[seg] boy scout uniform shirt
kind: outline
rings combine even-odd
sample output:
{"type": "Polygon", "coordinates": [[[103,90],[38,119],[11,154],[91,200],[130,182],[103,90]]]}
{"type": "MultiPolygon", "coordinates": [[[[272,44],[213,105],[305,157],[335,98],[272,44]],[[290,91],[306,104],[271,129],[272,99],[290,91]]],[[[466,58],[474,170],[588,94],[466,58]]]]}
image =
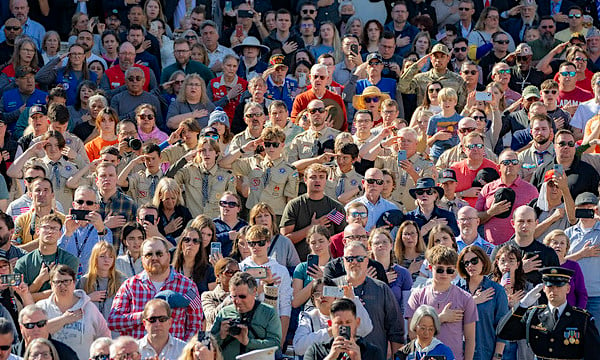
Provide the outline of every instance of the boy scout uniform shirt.
{"type": "Polygon", "coordinates": [[[184,143],[180,143],[175,145],[170,146],[165,149],[161,151],[161,159],[163,163],[169,163],[171,167],[174,164],[179,160],[185,156],[190,150],[184,143]]]}
{"type": "Polygon", "coordinates": [[[245,206],[250,209],[259,202],[264,202],[270,205],[273,209],[276,215],[282,215],[288,198],[295,198],[298,194],[299,177],[296,168],[286,162],[283,157],[271,161],[258,155],[252,157],[239,159],[233,163],[232,168],[235,175],[246,177],[250,188],[250,192],[245,206]],[[270,169],[267,176],[267,168],[271,168],[270,169]]]}
{"type": "MultiPolygon", "coordinates": [[[[341,194],[361,184],[363,177],[353,169],[346,173],[342,173],[338,166],[335,164],[326,164],[328,171],[328,181],[326,182],[325,195],[337,200],[341,194]]],[[[356,198],[361,195],[358,193],[351,198],[348,202],[356,198]]]]}
{"type": "Polygon", "coordinates": [[[518,158],[520,165],[520,174],[522,179],[526,181],[530,181],[537,168],[549,163],[553,163],[556,156],[554,151],[554,147],[551,143],[547,150],[541,152],[537,150],[532,146],[518,154],[518,158]]]}
{"type": "MultiPolygon", "coordinates": [[[[134,152],[131,152],[123,154],[120,161],[117,165],[117,174],[120,174],[125,167],[138,156],[134,152]]],[[[144,171],[146,166],[142,163],[138,163],[131,171],[131,173],[139,171],[144,171]]]]}
{"type": "Polygon", "coordinates": [[[184,197],[185,205],[194,217],[203,214],[211,218],[215,218],[220,216],[219,207],[219,202],[223,192],[228,191],[235,192],[235,179],[231,171],[222,169],[215,165],[207,172],[203,166],[194,162],[185,166],[176,173],[174,179],[178,182],[180,186],[185,187],[184,197]],[[208,174],[208,197],[203,196],[203,181],[205,172],[208,174]]]}
{"type": "Polygon", "coordinates": [[[160,170],[155,174],[150,174],[146,168],[145,170],[133,173],[128,176],[128,182],[129,184],[127,194],[139,205],[149,202],[151,202],[158,184],[164,173],[160,170]]]}
{"type": "Polygon", "coordinates": [[[310,129],[296,136],[292,142],[288,154],[288,162],[292,163],[298,160],[312,158],[318,155],[319,144],[323,144],[325,141],[330,140],[335,141],[336,136],[341,132],[330,127],[326,127],[321,130],[317,131],[310,129]]]}
{"type": "Polygon", "coordinates": [[[46,170],[46,177],[51,180],[54,192],[55,200],[60,202],[64,209],[70,208],[73,201],[74,193],[74,189],[66,187],[67,180],[72,176],[76,174],[79,170],[75,164],[66,160],[62,157],[56,162],[51,161],[48,157],[45,157],[41,160],[46,170]]]}
{"type": "MultiPolygon", "coordinates": [[[[69,132],[62,133],[65,140],[65,145],[71,149],[76,155],[75,159],[68,159],[77,165],[80,169],[84,167],[90,163],[89,159],[85,150],[84,143],[78,137],[74,135],[69,132]]],[[[32,146],[37,142],[41,141],[42,136],[39,136],[33,139],[30,146],[32,146]]],[[[43,151],[38,154],[40,158],[44,156],[43,151]]]]}
{"type": "MultiPolygon", "coordinates": [[[[396,154],[391,156],[378,156],[375,161],[375,167],[381,169],[386,168],[394,173],[396,180],[396,186],[392,194],[392,199],[400,203],[404,207],[405,211],[411,211],[416,209],[415,199],[411,198],[408,190],[415,187],[415,182],[409,174],[398,165],[398,158],[396,154]]],[[[416,153],[408,159],[412,163],[415,170],[419,175],[419,177],[429,177],[436,178],[435,169],[432,162],[426,159],[425,156],[419,153],[416,153]]]]}
{"type": "MultiPolygon", "coordinates": [[[[234,136],[230,144],[229,151],[230,154],[234,152],[236,149],[240,149],[249,142],[257,139],[257,137],[252,136],[248,128],[242,132],[234,136]]],[[[254,152],[246,152],[240,155],[244,158],[250,157],[254,155],[254,152]]]]}

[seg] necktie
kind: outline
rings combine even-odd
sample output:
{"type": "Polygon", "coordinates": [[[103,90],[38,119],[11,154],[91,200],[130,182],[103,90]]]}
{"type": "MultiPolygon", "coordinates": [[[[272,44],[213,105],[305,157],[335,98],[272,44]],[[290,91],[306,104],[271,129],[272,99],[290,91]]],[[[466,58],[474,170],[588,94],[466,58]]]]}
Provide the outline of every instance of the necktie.
{"type": "Polygon", "coordinates": [[[485,6],[486,8],[490,6],[491,6],[491,1],[489,0],[485,0],[484,4],[484,8],[485,6]]]}
{"type": "Polygon", "coordinates": [[[152,198],[154,195],[158,181],[158,176],[154,175],[151,175],[151,182],[149,190],[149,195],[148,193],[149,198],[152,198]]]}
{"type": "Polygon", "coordinates": [[[320,132],[316,131],[313,135],[314,136],[313,151],[313,157],[318,155],[321,144],[319,140],[320,136],[321,136],[320,132]]]}
{"type": "Polygon", "coordinates": [[[537,158],[537,164],[538,166],[542,164],[544,161],[544,155],[550,152],[546,151],[534,151],[535,154],[537,158]]]}
{"type": "Polygon", "coordinates": [[[59,162],[50,162],[50,164],[52,167],[52,175],[55,181],[56,187],[57,188],[61,187],[60,186],[60,183],[59,162]]]}
{"type": "Polygon", "coordinates": [[[203,197],[202,202],[203,206],[206,206],[209,196],[209,174],[210,173],[206,172],[203,174],[202,183],[202,195],[203,197]]]}
{"type": "Polygon", "coordinates": [[[556,326],[559,320],[559,313],[558,308],[554,308],[553,311],[553,319],[554,323],[552,327],[553,329],[556,326]]]}
{"type": "Polygon", "coordinates": [[[449,201],[447,202],[448,210],[448,211],[453,212],[453,209],[455,205],[456,205],[454,201],[449,201]]]}
{"type": "Polygon", "coordinates": [[[346,174],[342,174],[340,177],[336,190],[336,197],[339,197],[345,190],[345,184],[346,174]]]}
{"type": "Polygon", "coordinates": [[[268,184],[270,179],[272,165],[274,164],[270,161],[266,163],[266,167],[265,171],[263,175],[263,184],[265,188],[268,184]]]}

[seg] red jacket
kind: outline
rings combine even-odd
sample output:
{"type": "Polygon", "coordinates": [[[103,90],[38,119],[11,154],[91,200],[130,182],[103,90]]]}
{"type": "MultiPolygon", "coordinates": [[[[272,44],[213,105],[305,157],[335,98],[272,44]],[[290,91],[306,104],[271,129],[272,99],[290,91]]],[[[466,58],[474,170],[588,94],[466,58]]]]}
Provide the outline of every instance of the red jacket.
{"type": "MultiPolygon", "coordinates": [[[[220,77],[212,79],[210,83],[210,86],[213,97],[211,100],[215,103],[226,96],[229,90],[221,81],[222,77],[221,75],[220,77]]],[[[223,109],[227,114],[231,125],[232,120],[234,117],[236,107],[240,104],[240,100],[241,92],[236,98],[232,99],[225,105],[223,109]]],[[[244,79],[240,77],[237,77],[237,84],[240,84],[242,87],[242,94],[247,88],[248,82],[244,79]]]]}

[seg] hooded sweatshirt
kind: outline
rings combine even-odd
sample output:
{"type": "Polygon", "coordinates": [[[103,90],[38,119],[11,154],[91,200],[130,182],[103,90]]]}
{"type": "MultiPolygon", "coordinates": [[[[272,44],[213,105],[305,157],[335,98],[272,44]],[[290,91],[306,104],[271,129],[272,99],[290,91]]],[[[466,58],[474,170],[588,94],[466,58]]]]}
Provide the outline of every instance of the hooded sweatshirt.
{"type": "MultiPolygon", "coordinates": [[[[83,317],[79,320],[65,326],[53,335],[52,333],[52,338],[62,342],[71,347],[77,354],[79,359],[89,359],[89,349],[92,342],[96,339],[102,337],[111,337],[111,333],[104,318],[98,309],[91,301],[90,297],[82,290],[76,289],[74,292],[74,296],[79,299],[69,311],[83,310],[83,317]]],[[[49,320],[61,316],[63,313],[56,304],[56,298],[54,294],[48,298],[40,301],[36,304],[47,311],[49,320]]]]}

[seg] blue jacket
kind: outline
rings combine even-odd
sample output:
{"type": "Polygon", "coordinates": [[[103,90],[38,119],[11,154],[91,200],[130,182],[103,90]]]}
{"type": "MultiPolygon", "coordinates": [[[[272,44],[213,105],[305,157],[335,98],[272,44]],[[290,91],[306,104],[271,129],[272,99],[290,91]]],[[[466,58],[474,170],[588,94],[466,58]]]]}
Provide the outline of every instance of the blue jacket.
{"type": "MultiPolygon", "coordinates": [[[[9,124],[8,130],[13,131],[17,120],[20,114],[17,110],[24,104],[20,93],[19,92],[18,87],[4,92],[2,99],[2,107],[4,114],[4,121],[9,124]]],[[[36,88],[33,93],[28,98],[25,105],[28,107],[38,104],[46,104],[48,94],[36,88]]]]}
{"type": "Polygon", "coordinates": [[[294,100],[291,94],[298,88],[298,84],[294,79],[285,78],[284,82],[281,88],[275,86],[270,76],[267,79],[267,94],[274,100],[279,100],[284,101],[288,109],[288,113],[291,113],[292,108],[294,100]]]}
{"type": "MultiPolygon", "coordinates": [[[[67,95],[66,106],[74,105],[78,96],[77,89],[78,86],[81,81],[74,76],[73,74],[69,73],[65,73],[66,68],[62,67],[57,72],[55,83],[58,85],[62,85],[66,91],[67,95]]],[[[90,81],[96,83],[97,79],[97,74],[88,70],[88,76],[90,81]]]]}

